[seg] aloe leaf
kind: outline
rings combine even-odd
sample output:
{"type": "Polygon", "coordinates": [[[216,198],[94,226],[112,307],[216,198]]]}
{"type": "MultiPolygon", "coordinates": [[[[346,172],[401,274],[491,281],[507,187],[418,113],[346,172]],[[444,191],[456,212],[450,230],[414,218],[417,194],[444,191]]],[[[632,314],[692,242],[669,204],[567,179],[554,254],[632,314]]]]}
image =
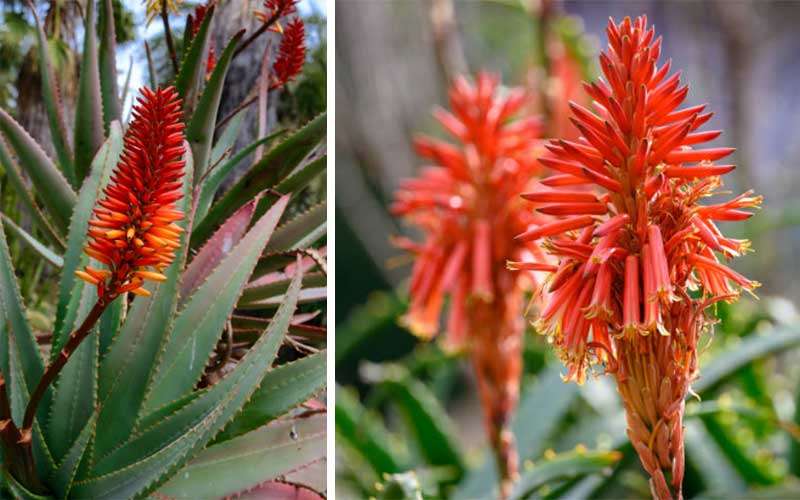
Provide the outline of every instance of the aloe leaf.
{"type": "Polygon", "coordinates": [[[278,421],[224,443],[212,446],[204,450],[170,481],[159,489],[159,494],[180,498],[223,497],[253,488],[266,481],[273,479],[309,463],[325,458],[325,415],[318,415],[307,418],[278,421]]]}
{"type": "Polygon", "coordinates": [[[194,292],[208,277],[220,262],[241,239],[250,225],[257,201],[255,198],[243,206],[223,223],[215,233],[203,246],[191,261],[183,275],[180,294],[181,304],[185,303],[194,292]]]}
{"type": "Polygon", "coordinates": [[[247,114],[247,107],[240,110],[231,118],[218,137],[212,149],[211,156],[211,165],[221,163],[223,159],[234,147],[239,136],[244,119],[247,114]]]}
{"type": "Polygon", "coordinates": [[[458,441],[455,437],[455,426],[431,391],[403,367],[399,365],[383,366],[380,382],[381,388],[387,390],[393,402],[404,417],[407,425],[415,438],[415,443],[427,464],[435,466],[449,466],[455,469],[456,479],[461,477],[466,467],[458,441]]]}
{"type": "Polygon", "coordinates": [[[17,225],[7,216],[0,211],[0,216],[4,221],[7,228],[15,234],[27,245],[38,254],[55,267],[59,268],[63,266],[63,258],[59,255],[26,231],[17,225]]]}
{"type": "Polygon", "coordinates": [[[292,172],[323,139],[326,133],[326,115],[322,114],[312,120],[305,126],[272,149],[252,166],[242,178],[215,203],[204,218],[193,232],[190,244],[194,249],[204,242],[212,233],[215,227],[237,210],[243,204],[265,189],[273,187],[292,172]]]}
{"type": "Polygon", "coordinates": [[[82,182],[88,173],[89,167],[96,153],[100,148],[104,140],[103,103],[101,95],[100,78],[98,62],[98,53],[97,36],[95,28],[95,0],[88,0],[87,5],[84,34],[83,58],[80,70],[78,93],[76,104],[74,138],[75,160],[75,170],[78,181],[82,182]]]}
{"type": "Polygon", "coordinates": [[[104,124],[104,131],[108,133],[110,125],[114,120],[120,120],[121,106],[117,84],[116,49],[116,36],[112,0],[100,0],[99,25],[99,77],[101,93],[104,124]]]}
{"type": "MultiPolygon", "coordinates": [[[[579,396],[577,384],[565,384],[561,378],[561,366],[555,365],[548,368],[539,376],[539,380],[522,391],[519,407],[512,424],[512,430],[515,436],[519,456],[521,460],[540,456],[544,449],[546,439],[554,433],[562,421],[564,416],[579,396]]],[[[474,470],[459,487],[456,494],[460,498],[480,498],[496,496],[497,472],[491,456],[487,456],[480,467],[474,470]]]]}
{"type": "Polygon", "coordinates": [[[42,79],[42,95],[49,122],[50,133],[60,168],[73,188],[77,189],[79,185],[74,170],[73,156],[67,135],[67,131],[64,121],[61,98],[55,80],[46,37],[35,8],[32,11],[36,25],[38,54],[40,63],[40,71],[42,79]]]}
{"type": "Polygon", "coordinates": [[[76,201],[76,195],[63,175],[37,142],[6,112],[0,107],[0,130],[5,136],[10,146],[16,155],[20,165],[28,175],[41,196],[42,201],[49,214],[56,223],[56,227],[66,227],[76,201]]]}
{"type": "Polygon", "coordinates": [[[70,447],[68,451],[53,473],[51,479],[50,484],[56,494],[61,498],[66,498],[72,485],[72,483],[78,468],[87,450],[88,445],[95,432],[97,414],[95,411],[92,416],[86,423],[78,436],[70,447]]]}
{"type": "Polygon", "coordinates": [[[299,273],[289,295],[265,333],[230,374],[172,415],[160,421],[153,426],[138,433],[136,437],[97,461],[93,476],[77,482],[73,494],[77,497],[119,497],[146,496],[172,477],[182,466],[236,415],[258,387],[269,369],[283,339],[296,306],[296,300],[301,278],[299,273]]]}
{"type": "MultiPolygon", "coordinates": [[[[244,307],[250,305],[281,303],[291,281],[291,277],[281,273],[283,275],[275,277],[270,275],[249,284],[245,289],[239,301],[239,306],[244,307]]],[[[326,284],[326,277],[324,273],[318,272],[304,274],[303,283],[303,288],[312,287],[324,288],[326,284]]]]}
{"type": "Polygon", "coordinates": [[[181,62],[179,71],[176,77],[175,84],[176,88],[181,96],[184,100],[184,106],[189,109],[194,100],[194,96],[197,91],[197,86],[202,76],[204,68],[204,58],[207,52],[208,41],[210,35],[209,26],[214,14],[215,7],[211,6],[208,10],[199,28],[197,33],[192,39],[188,48],[184,49],[185,54],[181,62]]]}
{"type": "Polygon", "coordinates": [[[705,471],[701,479],[707,489],[718,491],[741,491],[745,489],[746,484],[733,467],[702,425],[694,420],[685,423],[685,437],[686,459],[699,470],[705,471]]]}
{"type": "MultiPolygon", "coordinates": [[[[184,220],[176,223],[187,230],[181,234],[180,245],[173,262],[163,273],[167,279],[159,284],[149,283],[145,286],[151,293],[151,297],[137,297],[130,309],[121,329],[111,342],[108,351],[101,361],[98,397],[102,406],[97,426],[98,430],[94,445],[97,454],[102,455],[130,435],[141,412],[148,380],[153,377],[158,353],[166,341],[176,311],[178,290],[181,274],[186,258],[188,239],[188,221],[184,220]],[[129,383],[132,379],[144,382],[135,384],[129,383]]],[[[192,160],[187,148],[184,180],[184,197],[177,202],[178,208],[187,213],[191,203],[192,160]]]]}
{"type": "MultiPolygon", "coordinates": [[[[198,200],[195,216],[197,221],[201,221],[207,213],[210,207],[216,192],[227,177],[245,158],[251,154],[261,145],[265,145],[270,143],[276,138],[286,133],[282,130],[255,141],[238,152],[228,160],[218,166],[214,167],[202,183],[198,200]]],[[[215,151],[212,151],[212,166],[223,158],[215,159],[216,151],[217,146],[224,140],[228,141],[226,137],[221,137],[215,147],[215,151]]],[[[236,123],[232,122],[226,127],[225,132],[238,125],[241,120],[237,120],[236,123]]]]}
{"type": "MultiPolygon", "coordinates": [[[[274,189],[280,193],[298,193],[305,187],[315,178],[326,169],[327,159],[327,155],[322,156],[307,163],[299,167],[290,175],[282,180],[274,189]]],[[[274,202],[274,198],[263,198],[260,202],[255,213],[257,217],[264,213],[274,202]]]]}
{"type": "Polygon", "coordinates": [[[700,378],[692,385],[692,389],[699,394],[713,391],[732,377],[737,374],[740,369],[756,360],[761,359],[782,351],[800,346],[800,328],[794,327],[779,327],[768,330],[765,334],[751,335],[732,346],[719,353],[706,365],[701,370],[700,378]]]}
{"type": "Polygon", "coordinates": [[[346,446],[348,450],[359,455],[368,464],[378,477],[385,473],[394,473],[403,470],[407,464],[407,459],[391,446],[391,441],[388,431],[377,416],[369,413],[359,401],[354,390],[340,387],[336,390],[335,421],[337,441],[337,448],[346,446]]]}
{"type": "MultiPolygon", "coordinates": [[[[23,376],[25,387],[35,387],[42,375],[45,368],[34,336],[27,321],[22,300],[13,267],[6,239],[3,220],[0,218],[0,307],[2,307],[9,339],[13,337],[16,348],[1,358],[3,374],[12,373],[11,366],[12,359],[18,355],[18,359],[13,359],[18,365],[23,376]]],[[[40,411],[39,416],[43,415],[40,411]]]]}
{"type": "Polygon", "coordinates": [[[277,228],[254,272],[254,278],[260,277],[274,270],[283,268],[290,261],[291,257],[287,257],[283,254],[290,251],[309,247],[326,234],[327,203],[323,202],[310,208],[305,212],[295,217],[277,228]]]}
{"type": "Polygon", "coordinates": [[[20,200],[27,210],[33,221],[51,243],[60,249],[64,249],[65,245],[61,237],[51,223],[45,216],[37,204],[32,193],[28,188],[23,178],[18,166],[11,157],[9,153],[2,137],[0,135],[0,163],[3,167],[11,184],[17,193],[20,200]]]}
{"type": "Polygon", "coordinates": [[[191,146],[196,170],[195,185],[197,185],[207,169],[211,152],[213,136],[224,82],[234,51],[245,31],[241,29],[229,42],[218,61],[205,87],[186,130],[186,136],[191,146]]]}
{"type": "Polygon", "coordinates": [[[515,486],[510,498],[515,500],[527,497],[537,489],[551,481],[573,478],[600,472],[612,466],[621,458],[622,454],[616,451],[596,451],[594,452],[561,454],[549,460],[544,460],[537,464],[530,470],[523,473],[515,486]]]}
{"type": "Polygon", "coordinates": [[[244,286],[288,203],[288,196],[284,198],[259,220],[241,241],[226,257],[192,297],[188,301],[176,320],[168,342],[164,350],[152,391],[147,400],[147,408],[154,409],[179,397],[192,389],[199,378],[223,328],[229,317],[244,286]]]}
{"type": "Polygon", "coordinates": [[[277,418],[310,398],[324,387],[326,372],[326,352],[324,350],[296,361],[279,366],[274,368],[266,374],[260,386],[251,399],[238,414],[212,442],[218,443],[232,439],[252,431],[277,418]]]}
{"type": "MultiPolygon", "coordinates": [[[[244,310],[269,309],[275,308],[279,306],[283,299],[283,295],[276,295],[261,300],[237,304],[238,307],[244,310]]],[[[323,286],[321,287],[306,288],[301,291],[298,303],[305,304],[327,300],[327,288],[323,286]]]]}
{"type": "Polygon", "coordinates": [[[743,479],[750,484],[770,485],[775,483],[779,480],[775,475],[755,461],[751,455],[737,443],[737,440],[731,433],[720,421],[716,415],[707,414],[699,416],[709,434],[724,455],[743,479]]]}
{"type": "Polygon", "coordinates": [[[83,253],[87,240],[88,223],[92,216],[92,211],[116,164],[122,151],[123,141],[121,126],[117,123],[113,123],[110,130],[109,138],[100,150],[92,163],[92,171],[90,177],[84,182],[70,223],[67,241],[67,249],[64,255],[64,265],[59,286],[59,295],[53,334],[53,355],[57,355],[63,346],[75,320],[80,292],[83,282],[74,275],[86,258],[83,253]]]}
{"type": "Polygon", "coordinates": [[[16,480],[6,467],[3,467],[2,473],[4,477],[5,483],[15,499],[28,500],[51,500],[51,497],[36,494],[32,492],[16,480]]]}

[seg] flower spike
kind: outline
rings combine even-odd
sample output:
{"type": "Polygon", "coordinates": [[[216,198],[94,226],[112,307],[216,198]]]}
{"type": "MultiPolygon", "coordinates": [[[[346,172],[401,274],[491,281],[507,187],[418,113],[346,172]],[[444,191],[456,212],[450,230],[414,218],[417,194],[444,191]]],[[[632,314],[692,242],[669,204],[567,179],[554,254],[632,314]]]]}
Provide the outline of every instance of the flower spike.
{"type": "Polygon", "coordinates": [[[144,87],[132,112],[133,119],[125,135],[123,152],[107,186],[93,213],[94,217],[89,223],[89,241],[84,252],[108,268],[100,270],[87,266],[84,270],[75,272],[78,277],[97,287],[99,298],[108,303],[121,293],[130,292],[139,295],[150,295],[143,285],[145,280],[162,281],[166,278],[160,273],[173,261],[183,229],[175,223],[183,218],[183,213],[175,205],[182,197],[184,166],[184,125],[181,120],[181,101],[174,87],[154,90],[144,87]]]}
{"type": "Polygon", "coordinates": [[[732,147],[702,147],[722,132],[697,130],[711,118],[704,105],[681,108],[689,89],[680,83],[680,73],[670,74],[671,62],[660,64],[661,42],[644,17],[607,23],[608,49],[599,56],[604,79],[583,87],[594,100],[593,108],[571,103],[572,121],[583,137],[578,141],[552,140],[540,162],[557,173],[540,181],[540,190],[522,195],[555,219],[532,225],[516,237],[517,242],[538,240],[559,260],[552,269],[515,262],[512,268],[551,271],[550,287],[537,323],[541,332],[548,334],[568,369],[568,378],[582,383],[592,365],[614,375],[626,410],[629,436],[650,478],[653,495],[659,499],[680,498],[684,467],[683,446],[683,402],[692,381],[698,376],[697,345],[699,335],[709,328],[712,321],[702,313],[713,302],[736,299],[742,289],[750,292],[759,285],[721,263],[717,253],[728,259],[746,252],[750,243],[725,237],[715,223],[748,219],[763,200],[749,191],[727,202],[703,206],[699,201],[717,192],[722,183],[721,176],[733,170],[735,166],[714,164],[734,152],[732,147]],[[700,289],[701,296],[690,296],[685,289],[700,289]]]}

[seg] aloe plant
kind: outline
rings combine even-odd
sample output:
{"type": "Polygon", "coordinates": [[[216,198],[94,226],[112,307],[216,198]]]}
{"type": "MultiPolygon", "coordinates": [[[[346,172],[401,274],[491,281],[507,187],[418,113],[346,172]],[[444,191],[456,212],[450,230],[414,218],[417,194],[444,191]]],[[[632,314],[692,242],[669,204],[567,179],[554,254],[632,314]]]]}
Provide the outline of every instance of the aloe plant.
{"type": "MultiPolygon", "coordinates": [[[[198,8],[187,22],[184,49],[173,84],[186,133],[176,163],[181,172],[169,198],[180,217],[161,230],[174,237],[165,251],[170,258],[122,278],[112,294],[107,289],[119,269],[96,250],[97,238],[117,238],[113,230],[99,231],[97,218],[132,154],[130,135],[142,126],[120,124],[122,98],[117,91],[112,1],[89,1],[75,124],[66,126],[42,28],[37,20],[43,90],[55,155],[53,159],[7,111],[0,108],[0,163],[29,213],[35,232],[6,214],[0,216],[0,429],[3,452],[3,485],[16,498],[96,498],[228,496],[257,487],[269,489],[270,481],[321,462],[325,455],[325,407],[313,398],[324,389],[326,332],[317,305],[326,299],[325,202],[301,210],[297,195],[325,170],[325,114],[317,117],[295,132],[268,133],[262,128],[254,143],[235,153],[232,147],[244,120],[245,104],[222,126],[217,114],[230,61],[253,40],[234,34],[217,59],[210,41],[214,4],[198,8]],[[42,350],[26,315],[26,299],[20,291],[6,238],[7,230],[60,273],[52,333],[43,337],[50,348],[42,350]],[[245,161],[253,151],[259,153],[249,167],[245,161]],[[98,31],[95,27],[96,9],[100,10],[98,31]],[[236,170],[245,171],[231,183],[236,170]]],[[[292,40],[282,44],[272,71],[262,71],[260,95],[283,86],[300,70],[302,25],[295,19],[292,40]]],[[[266,8],[282,9],[264,17],[263,34],[293,12],[293,2],[267,2],[266,8]]],[[[137,242],[132,229],[118,241],[137,242]]]]}

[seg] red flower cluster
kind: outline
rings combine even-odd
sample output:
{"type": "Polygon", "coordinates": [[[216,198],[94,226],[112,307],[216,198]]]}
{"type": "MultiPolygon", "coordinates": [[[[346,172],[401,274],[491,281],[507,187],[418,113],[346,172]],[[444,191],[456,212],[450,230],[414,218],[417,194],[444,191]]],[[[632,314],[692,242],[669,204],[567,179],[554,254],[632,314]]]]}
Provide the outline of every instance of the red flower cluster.
{"type": "Polygon", "coordinates": [[[181,101],[174,87],[153,91],[144,86],[132,113],[133,119],[125,135],[123,153],[100,200],[94,210],[94,219],[90,220],[89,243],[84,251],[109,269],[96,269],[90,266],[75,273],[82,279],[97,286],[99,297],[108,303],[121,293],[130,292],[140,295],[150,295],[142,286],[145,280],[161,281],[165,279],[161,271],[172,262],[182,229],[174,223],[183,218],[183,213],[176,208],[176,203],[182,196],[184,165],[184,125],[181,121],[181,101]]]}
{"type": "Polygon", "coordinates": [[[297,0],[265,0],[263,5],[265,10],[263,11],[256,11],[254,14],[256,18],[265,23],[273,22],[284,16],[295,13],[297,0]]]}
{"type": "Polygon", "coordinates": [[[583,136],[577,141],[553,140],[546,146],[550,153],[539,161],[559,173],[541,181],[552,189],[524,195],[544,212],[555,216],[557,220],[531,227],[515,239],[527,243],[545,238],[544,246],[558,261],[558,267],[549,277],[545,304],[536,326],[552,339],[569,370],[567,378],[583,382],[588,366],[599,363],[615,376],[627,411],[629,436],[651,478],[654,495],[659,498],[680,497],[684,466],[682,422],[685,395],[697,372],[697,340],[712,320],[704,316],[704,310],[716,301],[736,299],[740,289],[753,290],[757,285],[721,263],[748,250],[749,242],[724,237],[715,222],[750,218],[751,213],[742,209],[758,207],[762,199],[749,192],[723,203],[702,206],[699,201],[715,194],[722,183],[720,177],[735,167],[712,163],[734,152],[731,148],[695,148],[721,135],[719,131],[697,131],[711,116],[701,105],[678,109],[688,94],[688,85],[681,86],[678,73],[669,76],[670,63],[658,64],[662,44],[644,17],[608,23],[609,50],[600,54],[600,64],[606,80],[584,85],[594,102],[594,111],[572,103],[573,122],[583,136]]]}
{"type": "Polygon", "coordinates": [[[526,102],[525,94],[517,89],[501,92],[497,78],[480,73],[474,86],[462,78],[456,80],[449,94],[452,113],[440,109],[434,114],[446,131],[456,139],[458,145],[429,138],[416,139],[416,149],[419,155],[431,161],[432,166],[425,167],[419,177],[405,181],[397,192],[393,211],[421,230],[424,235],[422,244],[399,238],[397,244],[417,255],[410,286],[411,305],[403,321],[413,333],[428,340],[437,332],[445,295],[450,298],[446,346],[452,349],[466,347],[471,352],[479,383],[488,433],[497,453],[503,477],[508,478],[516,474],[516,458],[506,425],[517,401],[521,362],[523,288],[530,282],[522,275],[505,269],[505,257],[532,258],[541,255],[534,244],[526,241],[512,241],[512,237],[536,221],[536,216],[525,209],[518,196],[530,187],[531,178],[540,168],[534,158],[541,124],[535,119],[514,119],[526,102]]]}
{"type": "Polygon", "coordinates": [[[290,81],[302,71],[306,55],[304,22],[299,18],[295,18],[287,26],[284,30],[278,54],[273,66],[273,82],[270,89],[274,89],[284,85],[290,81]]]}

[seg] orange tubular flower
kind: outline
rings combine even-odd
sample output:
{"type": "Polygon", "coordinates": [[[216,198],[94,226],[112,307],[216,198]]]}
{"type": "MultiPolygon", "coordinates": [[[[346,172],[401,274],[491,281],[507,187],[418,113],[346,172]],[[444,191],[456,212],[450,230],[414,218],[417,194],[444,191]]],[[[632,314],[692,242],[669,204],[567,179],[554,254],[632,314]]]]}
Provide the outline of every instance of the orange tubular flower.
{"type": "Polygon", "coordinates": [[[516,454],[507,424],[517,402],[521,363],[523,289],[528,282],[524,276],[505,269],[505,258],[525,259],[540,255],[533,242],[512,241],[512,237],[534,222],[537,217],[525,210],[518,196],[530,186],[530,180],[539,168],[533,157],[541,125],[534,119],[513,119],[525,102],[524,92],[515,89],[501,94],[498,79],[488,74],[479,74],[475,86],[463,78],[457,79],[450,93],[451,112],[440,109],[434,114],[446,131],[456,139],[458,145],[428,138],[418,138],[415,143],[418,154],[432,162],[419,177],[405,181],[397,192],[393,212],[419,228],[425,236],[422,244],[398,238],[397,245],[417,255],[410,286],[411,306],[402,322],[416,335],[428,340],[438,332],[440,315],[446,295],[450,298],[445,347],[452,349],[467,348],[471,353],[478,380],[488,434],[496,453],[501,474],[507,488],[517,471],[516,454]]]}
{"type": "Polygon", "coordinates": [[[86,254],[105,265],[108,269],[96,269],[90,266],[75,273],[82,279],[97,286],[99,299],[107,304],[119,295],[129,291],[138,295],[150,295],[143,286],[144,280],[161,281],[166,278],[161,272],[173,261],[182,230],[175,222],[183,219],[183,213],[176,208],[176,202],[182,198],[184,166],[184,125],[181,121],[181,101],[174,87],[152,91],[145,86],[132,112],[133,119],[125,135],[123,152],[101,199],[94,210],[94,217],[89,223],[90,240],[85,250],[86,254]]]}
{"type": "Polygon", "coordinates": [[[752,214],[742,209],[758,207],[763,199],[748,192],[725,203],[702,205],[698,201],[715,193],[722,183],[720,177],[735,167],[712,164],[734,151],[729,148],[696,148],[720,135],[720,131],[697,131],[712,115],[699,106],[677,109],[687,96],[688,87],[680,85],[679,74],[668,75],[671,63],[658,64],[661,47],[645,17],[608,24],[609,50],[599,56],[605,80],[584,85],[594,100],[594,111],[572,104],[573,122],[583,135],[578,142],[555,140],[546,145],[551,154],[539,161],[559,173],[541,182],[553,189],[525,196],[558,221],[532,227],[518,236],[518,242],[547,238],[543,245],[558,259],[558,267],[550,277],[546,300],[536,325],[552,339],[568,369],[567,378],[582,383],[590,365],[601,365],[615,377],[627,413],[628,434],[650,478],[653,495],[659,499],[680,498],[684,472],[683,425],[684,400],[691,382],[698,376],[697,345],[699,335],[713,322],[703,311],[716,301],[736,299],[741,289],[751,291],[758,285],[719,262],[747,252],[750,243],[725,237],[716,226],[716,221],[743,220],[752,214]],[[594,186],[596,191],[580,190],[577,185],[594,186]]]}

